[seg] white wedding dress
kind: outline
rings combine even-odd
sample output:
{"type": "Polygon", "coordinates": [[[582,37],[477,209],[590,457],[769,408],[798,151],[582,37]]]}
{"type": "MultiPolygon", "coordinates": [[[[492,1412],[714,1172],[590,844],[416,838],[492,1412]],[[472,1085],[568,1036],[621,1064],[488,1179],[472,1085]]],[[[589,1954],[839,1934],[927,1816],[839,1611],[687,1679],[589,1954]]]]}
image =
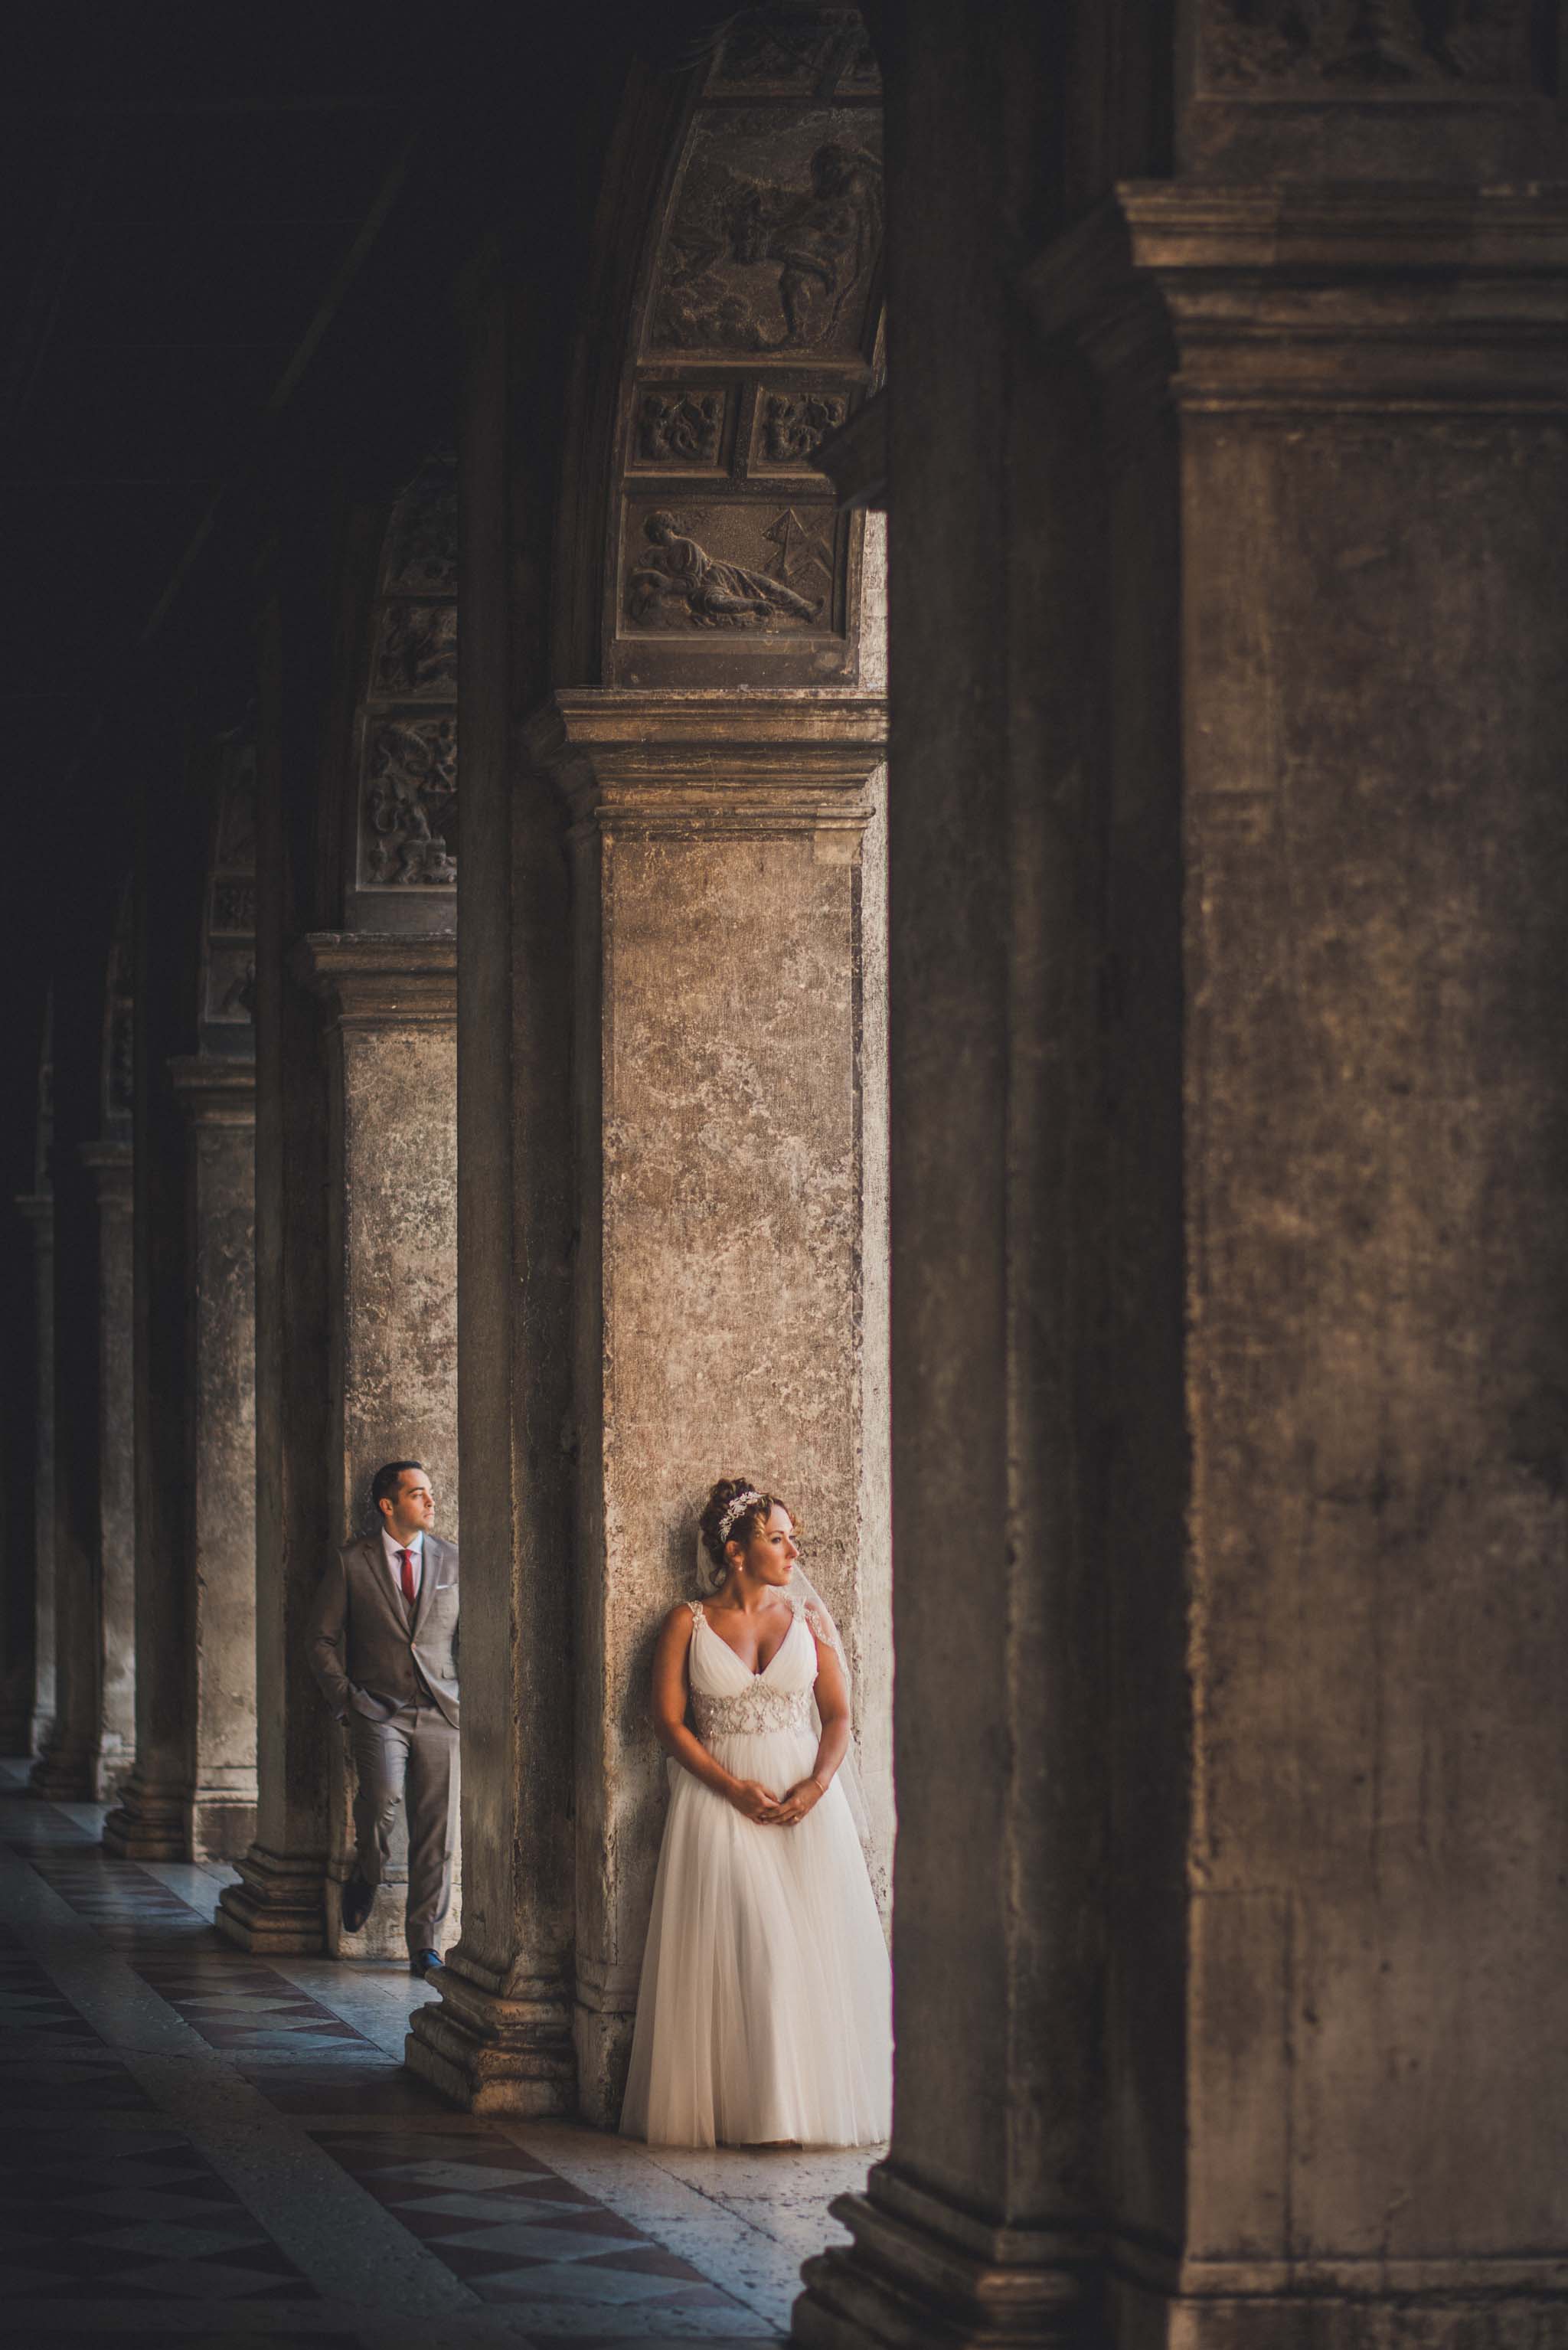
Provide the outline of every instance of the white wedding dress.
{"type": "MultiPolygon", "coordinates": [[[[804,2146],[860,2146],[885,2140],[891,2122],[890,1965],[856,1826],[838,1779],[796,1826],[759,1826],[678,1764],[671,1764],[672,1791],[653,1897],[621,2131],[653,2143],[694,2147],[795,2141],[804,2146]]],[[[697,1735],[724,1768],[780,1795],[811,1773],[817,1752],[812,1692],[817,1671],[815,1638],[802,1606],[765,1671],[754,1675],[709,1624],[695,1600],[689,1666],[697,1735]]]]}

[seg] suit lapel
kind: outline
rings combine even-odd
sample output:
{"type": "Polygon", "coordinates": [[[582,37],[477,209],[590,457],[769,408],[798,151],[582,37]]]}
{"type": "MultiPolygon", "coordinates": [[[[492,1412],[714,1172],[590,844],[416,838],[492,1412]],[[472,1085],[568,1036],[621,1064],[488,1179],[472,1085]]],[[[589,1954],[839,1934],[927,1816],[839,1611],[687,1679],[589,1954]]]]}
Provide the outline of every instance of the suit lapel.
{"type": "Polygon", "coordinates": [[[436,1538],[426,1533],[423,1541],[421,1579],[412,1624],[412,1635],[417,1638],[429,1607],[439,1575],[441,1544],[436,1538]]]}

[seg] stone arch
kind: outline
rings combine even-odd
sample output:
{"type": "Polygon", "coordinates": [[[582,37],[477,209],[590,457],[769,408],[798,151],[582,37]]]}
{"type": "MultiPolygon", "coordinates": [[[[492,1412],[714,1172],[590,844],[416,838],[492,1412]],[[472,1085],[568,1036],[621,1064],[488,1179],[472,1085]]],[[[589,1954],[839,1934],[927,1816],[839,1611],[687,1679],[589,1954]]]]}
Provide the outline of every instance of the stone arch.
{"type": "Polygon", "coordinates": [[[820,444],[857,417],[883,373],[883,232],[880,78],[869,36],[854,9],[746,10],[718,29],[691,73],[673,90],[637,91],[619,133],[622,177],[606,202],[570,407],[566,499],[556,548],[556,670],[560,679],[657,688],[853,686],[861,682],[861,577],[866,517],[839,511],[832,484],[814,461],[820,444]]]}

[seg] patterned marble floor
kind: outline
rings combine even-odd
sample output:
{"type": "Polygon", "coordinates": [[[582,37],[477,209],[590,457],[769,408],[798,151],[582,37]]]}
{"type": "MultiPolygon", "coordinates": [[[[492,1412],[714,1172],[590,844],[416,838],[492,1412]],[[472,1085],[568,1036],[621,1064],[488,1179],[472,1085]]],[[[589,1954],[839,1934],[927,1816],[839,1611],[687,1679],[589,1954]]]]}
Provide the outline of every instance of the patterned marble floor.
{"type": "Polygon", "coordinates": [[[452,2111],[401,2067],[410,2006],[433,1996],[393,1967],[245,1958],[210,1922],[223,1870],[115,1862],[101,1850],[96,1807],[41,1804],[26,1793],[26,1765],[0,1764],[0,2333],[20,2345],[109,2343],[156,2350],[276,2341],[335,2350],[467,2350],[467,2345],[781,2345],[804,2255],[838,2236],[826,2202],[865,2178],[863,2156],[695,2154],[644,2149],[568,2125],[481,2121],[452,2111]]]}

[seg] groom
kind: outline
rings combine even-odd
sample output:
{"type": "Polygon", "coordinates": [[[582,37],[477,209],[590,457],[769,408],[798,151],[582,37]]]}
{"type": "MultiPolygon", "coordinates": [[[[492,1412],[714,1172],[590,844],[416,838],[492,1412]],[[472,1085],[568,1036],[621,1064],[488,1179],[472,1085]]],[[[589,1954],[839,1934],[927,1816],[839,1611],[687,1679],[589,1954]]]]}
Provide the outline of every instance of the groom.
{"type": "Polygon", "coordinates": [[[421,1978],[441,1966],[437,1937],[450,1908],[458,1792],[458,1550],[434,1535],[432,1491],[421,1462],[400,1460],[379,1470],[370,1488],[378,1531],[342,1548],[318,1590],[310,1623],[309,1653],[312,1670],[336,1719],[347,1724],[357,1779],[354,1815],[357,1852],[354,1872],[341,1889],[342,1925],[352,1934],[367,1922],[388,1860],[390,1834],[400,1802],[406,1806],[409,1848],[406,1929],[411,1974],[421,1978]]]}

